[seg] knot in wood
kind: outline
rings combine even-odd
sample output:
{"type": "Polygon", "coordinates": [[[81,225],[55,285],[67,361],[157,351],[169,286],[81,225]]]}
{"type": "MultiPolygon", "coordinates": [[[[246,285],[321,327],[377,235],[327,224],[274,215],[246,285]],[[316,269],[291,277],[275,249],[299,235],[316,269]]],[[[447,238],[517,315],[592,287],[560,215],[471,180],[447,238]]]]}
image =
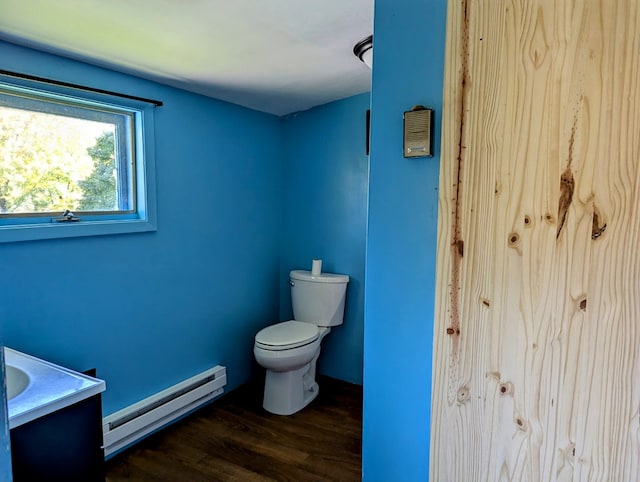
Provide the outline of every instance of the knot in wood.
{"type": "Polygon", "coordinates": [[[470,399],[470,391],[467,385],[464,385],[458,390],[457,395],[457,403],[462,404],[466,402],[470,399]]]}

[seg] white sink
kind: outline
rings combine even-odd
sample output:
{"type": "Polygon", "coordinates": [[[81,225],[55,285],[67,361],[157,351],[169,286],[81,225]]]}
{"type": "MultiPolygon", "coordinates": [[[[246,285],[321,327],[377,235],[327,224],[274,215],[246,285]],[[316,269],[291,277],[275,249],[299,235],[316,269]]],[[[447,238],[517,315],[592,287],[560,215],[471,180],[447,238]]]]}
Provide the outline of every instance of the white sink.
{"type": "Polygon", "coordinates": [[[30,380],[26,372],[16,367],[9,365],[5,365],[6,372],[7,398],[10,400],[20,394],[28,387],[30,380]]]}
{"type": "Polygon", "coordinates": [[[11,429],[76,403],[105,390],[105,382],[26,354],[4,347],[5,365],[7,380],[9,427],[11,429]]]}

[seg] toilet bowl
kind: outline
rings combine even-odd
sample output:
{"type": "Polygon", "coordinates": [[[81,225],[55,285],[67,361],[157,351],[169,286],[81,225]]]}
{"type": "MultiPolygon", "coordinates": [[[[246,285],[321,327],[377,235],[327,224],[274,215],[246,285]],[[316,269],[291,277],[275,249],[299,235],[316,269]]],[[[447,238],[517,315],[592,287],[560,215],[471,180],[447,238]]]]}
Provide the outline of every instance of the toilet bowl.
{"type": "Polygon", "coordinates": [[[270,326],[260,331],[256,336],[254,348],[254,354],[257,362],[266,369],[265,386],[263,401],[263,408],[272,413],[282,415],[290,415],[305,407],[316,397],[319,391],[315,381],[316,363],[319,357],[321,340],[330,331],[329,327],[320,329],[313,324],[292,320],[270,326]]]}
{"type": "Polygon", "coordinates": [[[326,273],[317,275],[307,271],[291,271],[290,276],[294,319],[269,326],[259,331],[255,336],[254,355],[257,362],[266,369],[263,407],[269,412],[280,415],[290,415],[302,409],[318,396],[319,388],[315,380],[316,366],[320,353],[321,341],[331,331],[331,327],[342,324],[348,276],[326,273]]]}

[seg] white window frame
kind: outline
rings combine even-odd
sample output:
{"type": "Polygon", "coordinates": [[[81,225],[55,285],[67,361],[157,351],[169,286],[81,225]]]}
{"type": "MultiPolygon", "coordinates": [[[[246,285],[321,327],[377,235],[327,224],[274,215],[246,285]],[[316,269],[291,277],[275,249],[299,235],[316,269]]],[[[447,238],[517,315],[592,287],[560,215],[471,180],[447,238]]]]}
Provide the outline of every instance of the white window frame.
{"type": "Polygon", "coordinates": [[[133,202],[131,209],[121,211],[81,213],[79,221],[67,222],[55,222],[58,216],[52,217],[50,213],[27,215],[0,215],[0,243],[45,239],[155,231],[157,227],[156,219],[154,129],[154,104],[145,100],[90,90],[81,90],[63,85],[46,84],[44,87],[41,82],[19,78],[6,78],[0,75],[0,91],[28,96],[32,99],[39,98],[43,101],[65,103],[76,108],[112,108],[129,112],[132,126],[133,150],[135,161],[134,172],[130,173],[135,179],[134,185],[133,202]]]}

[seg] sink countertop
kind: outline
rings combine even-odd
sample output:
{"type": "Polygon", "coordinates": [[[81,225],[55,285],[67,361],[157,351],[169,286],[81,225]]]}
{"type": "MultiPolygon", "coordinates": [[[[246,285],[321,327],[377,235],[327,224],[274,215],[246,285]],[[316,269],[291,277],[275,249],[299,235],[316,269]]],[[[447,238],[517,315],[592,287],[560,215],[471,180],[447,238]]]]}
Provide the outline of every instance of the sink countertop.
{"type": "Polygon", "coordinates": [[[5,346],[5,364],[17,367],[29,376],[29,384],[25,390],[8,401],[9,423],[9,428],[12,429],[43,416],[49,414],[100,393],[107,389],[104,381],[51,363],[9,348],[5,346]]]}

